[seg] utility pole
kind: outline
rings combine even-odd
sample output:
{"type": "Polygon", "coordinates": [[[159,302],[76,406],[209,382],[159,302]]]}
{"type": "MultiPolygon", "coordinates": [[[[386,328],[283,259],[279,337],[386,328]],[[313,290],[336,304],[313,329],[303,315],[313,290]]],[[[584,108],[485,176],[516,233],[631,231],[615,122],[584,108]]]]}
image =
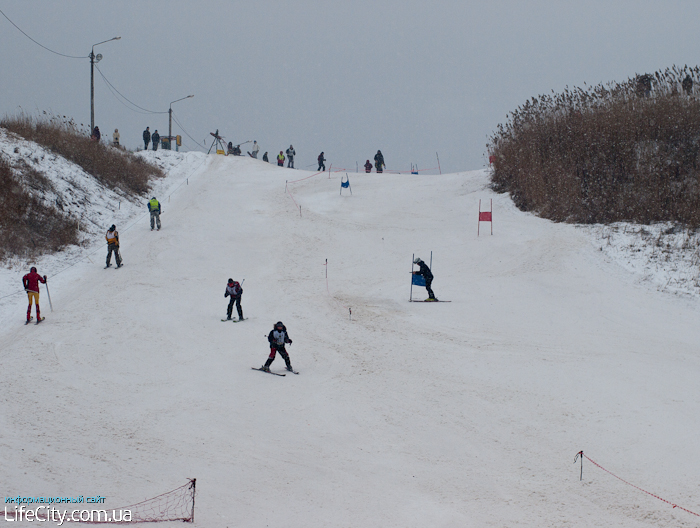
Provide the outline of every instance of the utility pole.
{"type": "Polygon", "coordinates": [[[90,60],[91,76],[91,120],[90,133],[92,136],[94,129],[95,125],[94,116],[94,65],[102,59],[102,55],[100,54],[94,55],[94,47],[101,44],[115,40],[118,40],[122,37],[114,37],[114,38],[94,44],[92,47],[91,53],[89,55],[90,60]]]}
{"type": "Polygon", "coordinates": [[[172,149],[172,104],[179,101],[190,98],[194,97],[194,95],[189,95],[187,96],[182,98],[174,101],[170,103],[168,112],[169,114],[169,130],[168,137],[170,148],[171,151],[172,149]]]}

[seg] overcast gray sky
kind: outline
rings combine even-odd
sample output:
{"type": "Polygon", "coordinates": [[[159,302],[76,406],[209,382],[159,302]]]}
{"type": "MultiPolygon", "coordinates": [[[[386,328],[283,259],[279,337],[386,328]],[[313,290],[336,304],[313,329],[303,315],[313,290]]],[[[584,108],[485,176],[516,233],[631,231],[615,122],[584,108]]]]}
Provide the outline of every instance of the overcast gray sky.
{"type": "MultiPolygon", "coordinates": [[[[355,0],[344,2],[300,1],[122,1],[70,0],[58,2],[0,0],[0,8],[20,27],[43,45],[65,54],[87,56],[93,44],[119,35],[123,39],[96,47],[104,56],[98,67],[120,92],[143,108],[166,112],[171,101],[192,93],[196,97],[173,105],[175,115],[191,136],[201,142],[215,129],[235,143],[255,138],[271,157],[293,144],[298,152],[297,167],[313,164],[322,149],[333,166],[353,169],[381,149],[389,169],[407,169],[416,162],[421,170],[436,166],[435,151],[439,152],[443,172],[484,167],[487,137],[507,113],[530,97],[569,86],[621,80],[640,72],[653,71],[675,64],[698,65],[700,1],[473,1],[355,0]]],[[[0,115],[48,110],[89,124],[89,60],[62,58],[36,46],[0,16],[0,115]]],[[[126,108],[110,92],[96,72],[96,123],[108,136],[117,127],[127,148],[141,145],[141,133],[147,125],[165,135],[168,128],[167,114],[140,114],[126,108]]],[[[185,135],[186,146],[193,150],[195,143],[185,135]]],[[[185,134],[175,123],[173,133],[185,134]]]]}

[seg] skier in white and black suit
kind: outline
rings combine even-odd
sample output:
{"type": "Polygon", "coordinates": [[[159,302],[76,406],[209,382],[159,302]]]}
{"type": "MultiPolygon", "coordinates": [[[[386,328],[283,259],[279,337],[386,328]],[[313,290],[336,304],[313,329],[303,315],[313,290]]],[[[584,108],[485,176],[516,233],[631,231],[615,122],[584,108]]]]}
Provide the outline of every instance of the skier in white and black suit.
{"type": "Polygon", "coordinates": [[[263,370],[269,372],[269,368],[276,356],[278,351],[285,361],[287,370],[293,372],[293,370],[289,356],[285,348],[286,343],[292,344],[292,340],[288,336],[286,328],[282,322],[278,321],[273,329],[268,336],[268,340],[270,344],[271,350],[270,354],[265,364],[260,368],[263,370]]]}
{"type": "Polygon", "coordinates": [[[415,258],[414,264],[419,266],[419,271],[414,271],[413,273],[423,276],[425,282],[425,286],[427,291],[429,295],[428,301],[437,301],[433,291],[431,288],[431,284],[434,277],[429,267],[419,258],[415,258]]]}
{"type": "Polygon", "coordinates": [[[230,297],[230,299],[227,310],[227,320],[231,320],[234,303],[235,303],[239,317],[239,321],[243,321],[243,313],[241,305],[241,298],[243,290],[239,283],[231,278],[229,278],[224,297],[230,297]]]}
{"type": "Polygon", "coordinates": [[[294,158],[296,154],[295,150],[291,144],[289,148],[286,151],[288,162],[288,168],[294,168],[294,158]]]}

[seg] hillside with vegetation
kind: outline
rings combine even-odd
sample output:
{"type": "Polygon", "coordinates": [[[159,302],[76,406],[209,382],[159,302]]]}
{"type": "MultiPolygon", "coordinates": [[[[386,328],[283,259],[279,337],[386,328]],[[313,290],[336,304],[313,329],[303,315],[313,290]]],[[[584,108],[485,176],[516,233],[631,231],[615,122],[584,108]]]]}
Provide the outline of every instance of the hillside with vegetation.
{"type": "Polygon", "coordinates": [[[696,228],[700,225],[700,172],[698,156],[700,152],[700,68],[674,67],[663,71],[635,76],[623,82],[577,88],[532,98],[510,114],[506,123],[499,125],[486,146],[493,161],[492,186],[497,192],[509,192],[514,202],[521,210],[531,211],[550,220],[580,223],[607,223],[623,221],[640,223],[673,222],[696,228]]]}

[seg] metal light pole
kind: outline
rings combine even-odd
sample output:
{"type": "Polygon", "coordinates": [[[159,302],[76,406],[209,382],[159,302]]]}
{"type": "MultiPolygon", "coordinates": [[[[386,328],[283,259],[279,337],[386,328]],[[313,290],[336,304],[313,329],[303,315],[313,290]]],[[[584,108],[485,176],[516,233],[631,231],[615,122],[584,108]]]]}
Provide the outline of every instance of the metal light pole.
{"type": "Polygon", "coordinates": [[[113,38],[93,45],[91,52],[89,55],[91,67],[91,120],[90,133],[92,136],[94,129],[95,125],[94,118],[94,64],[98,62],[102,59],[102,54],[94,55],[94,47],[101,44],[115,40],[119,40],[121,37],[118,36],[113,38]]]}
{"type": "Polygon", "coordinates": [[[172,104],[179,101],[190,98],[194,97],[194,95],[189,95],[187,96],[182,98],[174,101],[170,103],[169,108],[169,132],[168,137],[170,148],[171,151],[172,149],[172,104]]]}

